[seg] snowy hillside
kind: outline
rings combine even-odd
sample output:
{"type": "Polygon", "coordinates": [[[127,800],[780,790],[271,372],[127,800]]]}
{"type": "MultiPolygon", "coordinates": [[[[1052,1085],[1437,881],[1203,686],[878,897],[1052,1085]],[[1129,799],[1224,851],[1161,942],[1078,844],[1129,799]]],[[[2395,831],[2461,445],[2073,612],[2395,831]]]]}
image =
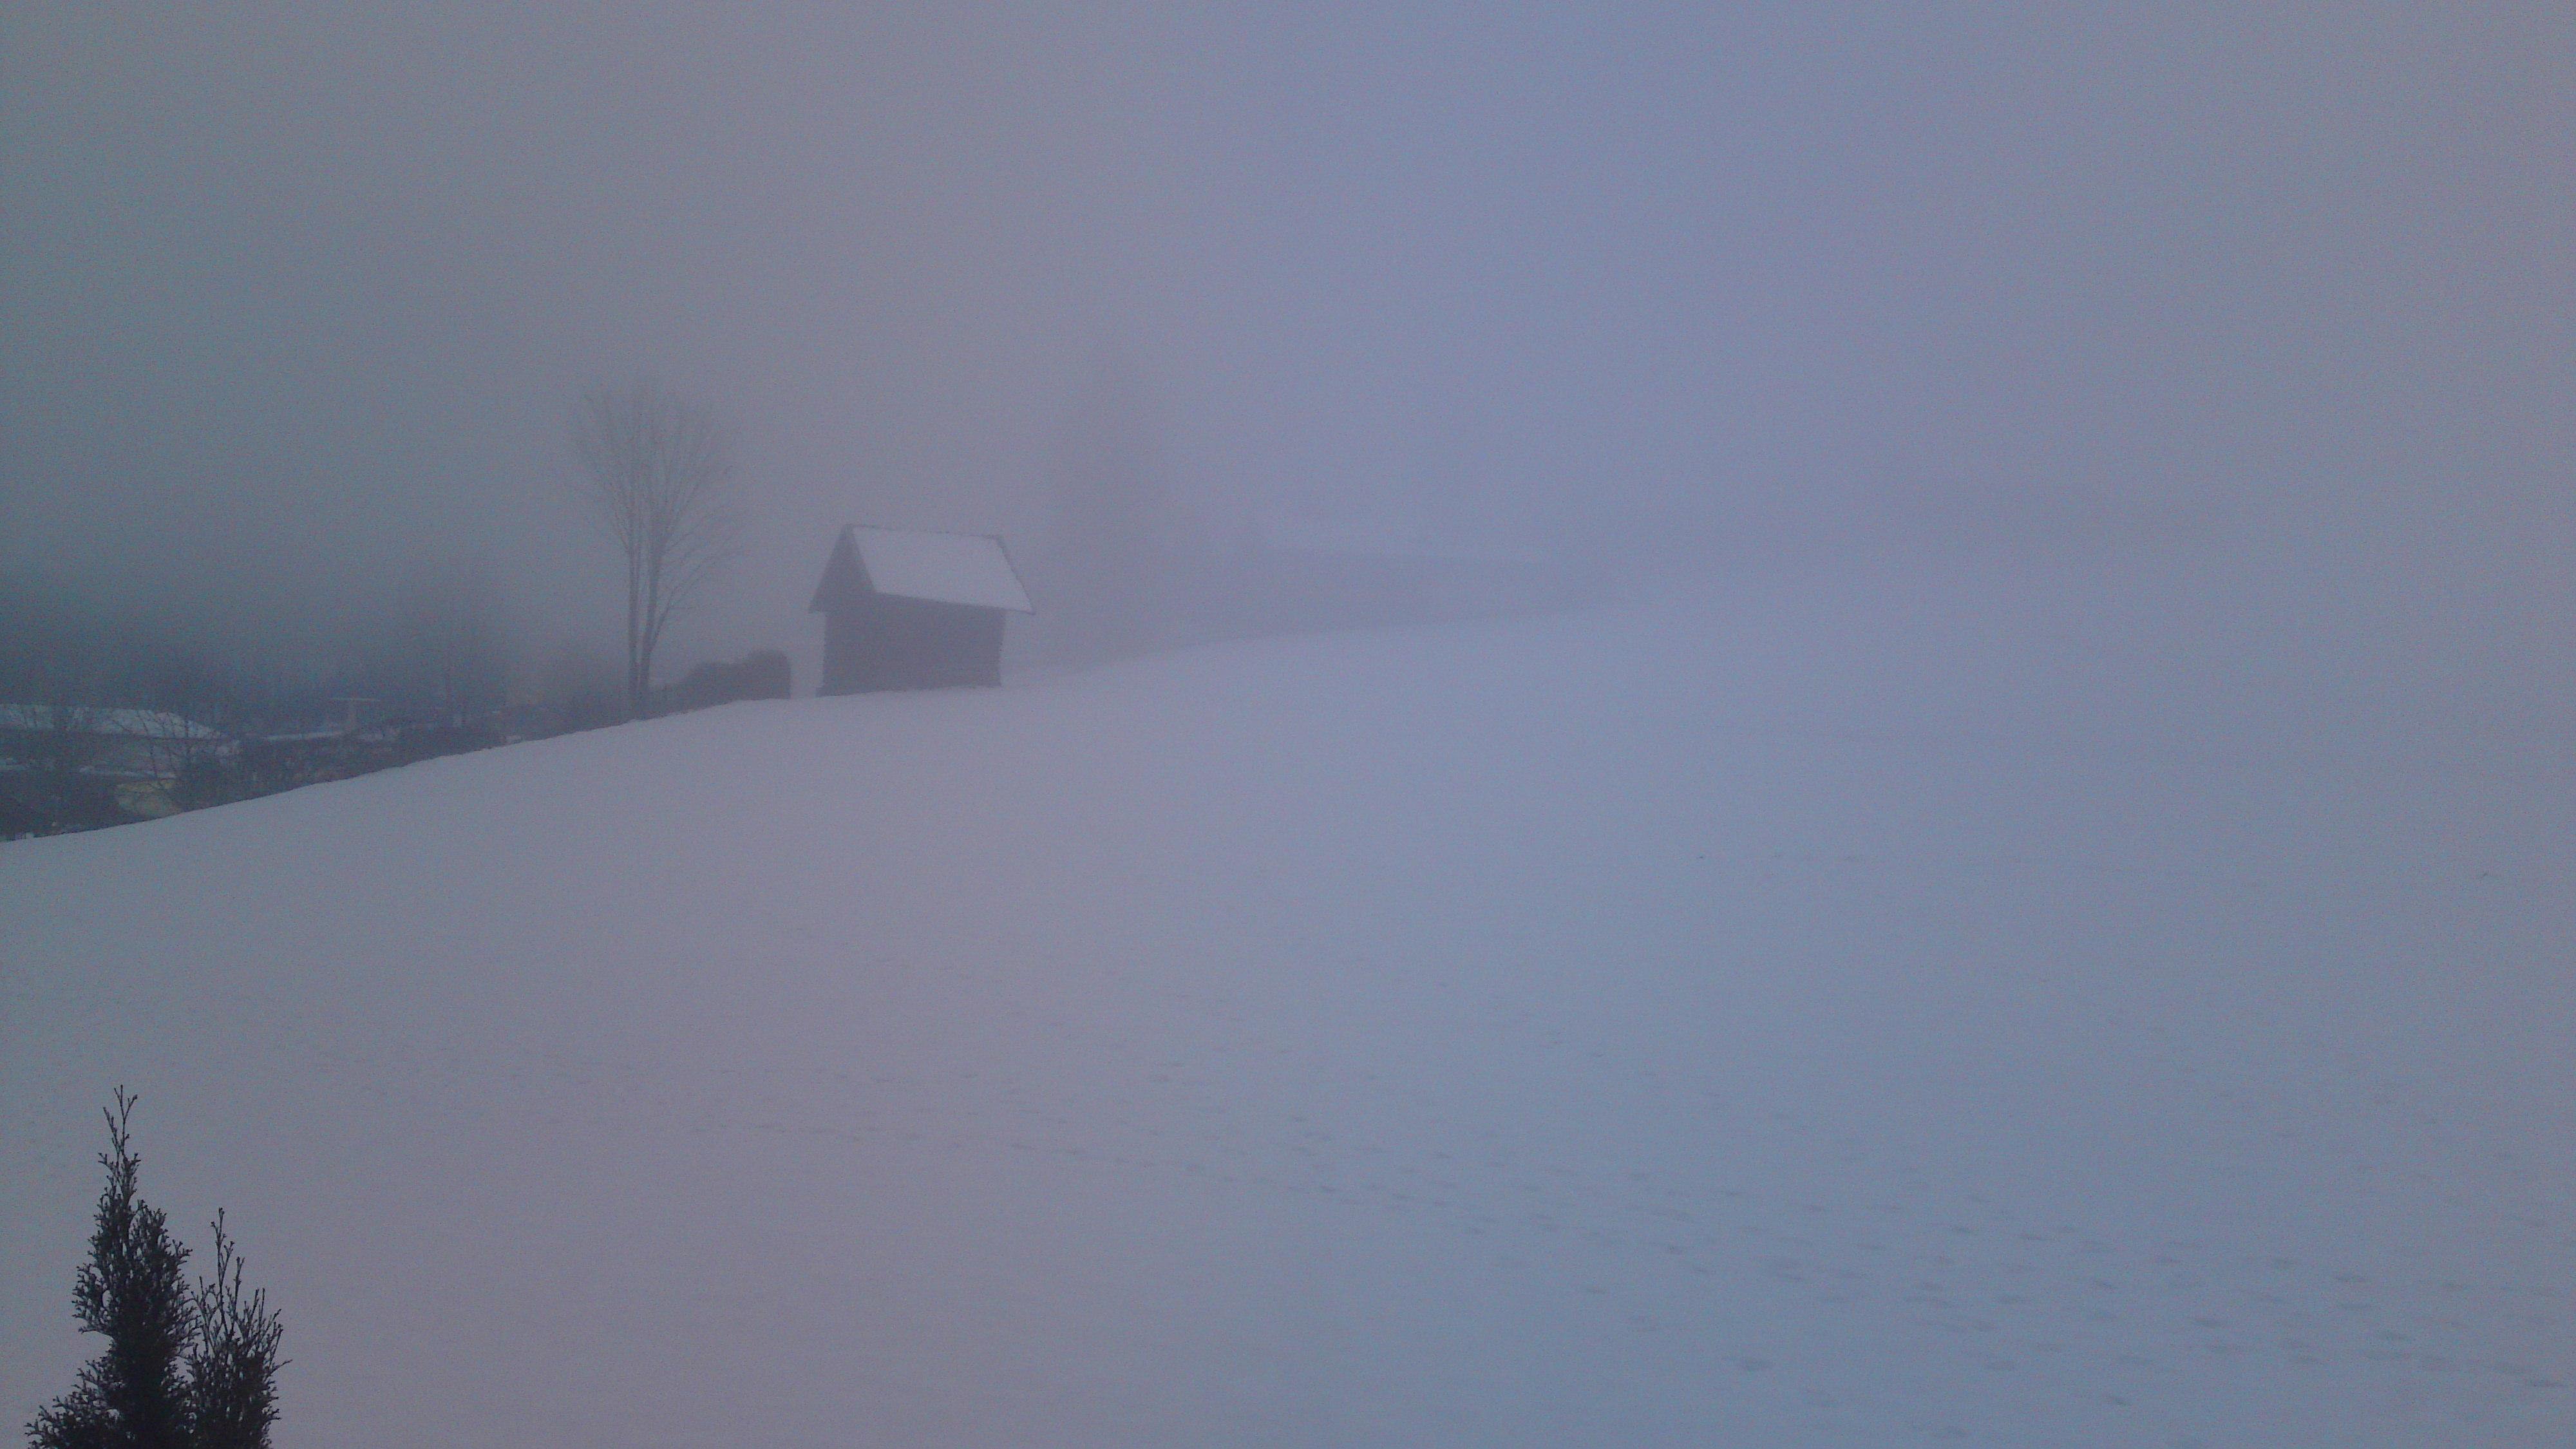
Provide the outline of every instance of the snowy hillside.
{"type": "Polygon", "coordinates": [[[2311,638],[2175,622],[2165,590],[2086,583],[2037,620],[1959,586],[1772,581],[1585,617],[1234,645],[989,691],[749,705],[464,757],[128,829],[0,846],[0,1401],[17,1424],[88,1352],[67,1311],[110,1088],[139,1089],[145,1191],[191,1233],[221,1204],[288,1322],[284,1446],[332,1445],[2534,1445],[2576,1442],[2576,890],[2568,736],[2551,700],[2500,696],[2478,658],[2311,638]]]}

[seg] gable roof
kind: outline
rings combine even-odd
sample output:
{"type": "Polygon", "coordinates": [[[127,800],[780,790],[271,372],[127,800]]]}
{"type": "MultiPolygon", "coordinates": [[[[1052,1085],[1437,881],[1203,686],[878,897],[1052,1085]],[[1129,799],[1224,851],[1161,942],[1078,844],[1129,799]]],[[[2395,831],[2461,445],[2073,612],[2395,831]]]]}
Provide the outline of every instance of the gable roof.
{"type": "Polygon", "coordinates": [[[1000,539],[996,536],[882,529],[852,525],[842,530],[809,610],[824,611],[836,600],[858,593],[1035,613],[1000,539]]]}

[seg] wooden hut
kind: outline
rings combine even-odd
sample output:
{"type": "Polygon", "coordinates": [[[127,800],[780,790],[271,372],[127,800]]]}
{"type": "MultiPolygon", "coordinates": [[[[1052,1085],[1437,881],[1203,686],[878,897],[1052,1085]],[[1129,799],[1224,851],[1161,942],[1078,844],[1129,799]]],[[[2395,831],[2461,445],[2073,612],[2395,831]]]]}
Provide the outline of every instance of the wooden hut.
{"type": "Polygon", "coordinates": [[[825,616],[825,646],[819,693],[830,695],[879,690],[998,684],[1006,615],[1035,612],[1000,539],[994,536],[849,527],[839,535],[809,608],[825,616]]]}

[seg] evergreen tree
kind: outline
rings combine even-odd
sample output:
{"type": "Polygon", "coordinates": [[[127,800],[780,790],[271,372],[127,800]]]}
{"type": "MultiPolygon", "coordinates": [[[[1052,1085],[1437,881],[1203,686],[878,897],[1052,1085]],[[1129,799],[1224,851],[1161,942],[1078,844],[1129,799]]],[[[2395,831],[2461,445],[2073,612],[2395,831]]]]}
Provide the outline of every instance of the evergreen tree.
{"type": "Polygon", "coordinates": [[[219,1211],[215,1221],[215,1274],[190,1291],[182,1274],[189,1253],[169,1235],[164,1214],[141,1200],[129,1122],[136,1100],[118,1088],[115,1108],[107,1113],[111,1149],[99,1158],[108,1178],[96,1211],[88,1261],[75,1274],[75,1313],[84,1331],[105,1336],[106,1349],[81,1370],[73,1390],[40,1411],[28,1426],[30,1449],[267,1449],[270,1427],[277,1419],[275,1379],[283,1323],[260,1292],[245,1293],[240,1260],[219,1211]]]}
{"type": "Polygon", "coordinates": [[[135,1101],[120,1088],[107,1117],[112,1147],[99,1160],[109,1176],[95,1213],[89,1259],[75,1275],[75,1313],[84,1331],[105,1336],[107,1344],[100,1356],[82,1369],[74,1390],[41,1411],[28,1427],[32,1449],[187,1449],[188,1404],[180,1365],[195,1337],[195,1304],[182,1275],[188,1251],[169,1236],[164,1215],[138,1198],[138,1160],[131,1146],[130,1117],[135,1101]]]}
{"type": "Polygon", "coordinates": [[[211,1280],[200,1280],[195,1301],[196,1337],[187,1354],[187,1399],[194,1449],[267,1449],[270,1427],[278,1418],[275,1383],[282,1332],[282,1318],[267,1307],[264,1289],[244,1295],[241,1264],[219,1210],[213,1224],[215,1271],[211,1280]]]}

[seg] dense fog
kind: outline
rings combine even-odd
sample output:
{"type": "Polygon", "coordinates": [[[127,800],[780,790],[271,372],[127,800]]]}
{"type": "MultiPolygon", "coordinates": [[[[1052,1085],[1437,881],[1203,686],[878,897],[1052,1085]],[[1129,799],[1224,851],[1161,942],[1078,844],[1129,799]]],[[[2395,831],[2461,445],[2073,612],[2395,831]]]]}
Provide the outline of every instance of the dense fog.
{"type": "Polygon", "coordinates": [[[326,5],[142,11],[12,6],[0,35],[0,556],[14,600],[103,602],[278,646],[441,588],[484,596],[526,655],[615,638],[615,562],[571,502],[570,416],[583,393],[648,378],[732,422],[748,516],[740,554],[672,640],[673,664],[758,647],[814,648],[804,599],[842,523],[1005,533],[1021,558],[1042,555],[1087,398],[1113,393],[1172,535],[1229,542],[1267,518],[1466,547],[1606,554],[1627,567],[1727,570],[1794,557],[1932,553],[1989,561],[2105,549],[2177,550],[2348,600],[2439,592],[2472,632],[2531,632],[2565,611],[2576,281],[2570,19],[2560,6],[1588,7],[1578,13],[961,7],[893,15],[763,6],[521,10],[326,5]]]}
{"type": "Polygon", "coordinates": [[[800,5],[0,4],[0,1420],[38,1449],[481,1445],[1016,1446],[2567,1445],[2576,1418],[2576,6],[2553,4],[800,5]]]}

